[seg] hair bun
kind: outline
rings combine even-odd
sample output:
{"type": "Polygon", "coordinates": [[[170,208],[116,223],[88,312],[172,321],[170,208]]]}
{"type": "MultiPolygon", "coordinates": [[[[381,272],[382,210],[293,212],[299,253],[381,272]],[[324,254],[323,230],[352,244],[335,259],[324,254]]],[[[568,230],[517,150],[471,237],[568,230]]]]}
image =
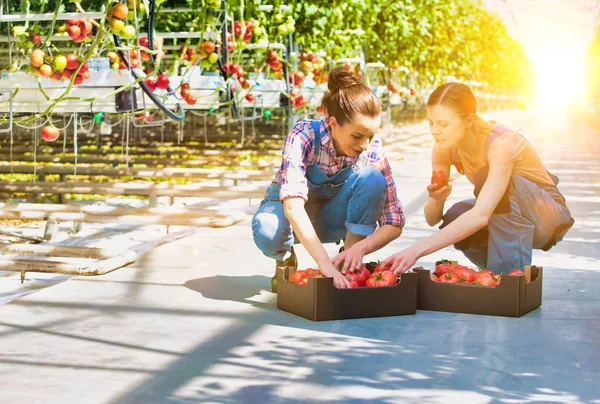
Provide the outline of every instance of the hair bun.
{"type": "Polygon", "coordinates": [[[352,85],[362,84],[353,74],[352,72],[347,69],[343,66],[334,68],[330,71],[328,79],[328,88],[331,93],[336,93],[341,89],[347,87],[354,86],[352,85]]]}

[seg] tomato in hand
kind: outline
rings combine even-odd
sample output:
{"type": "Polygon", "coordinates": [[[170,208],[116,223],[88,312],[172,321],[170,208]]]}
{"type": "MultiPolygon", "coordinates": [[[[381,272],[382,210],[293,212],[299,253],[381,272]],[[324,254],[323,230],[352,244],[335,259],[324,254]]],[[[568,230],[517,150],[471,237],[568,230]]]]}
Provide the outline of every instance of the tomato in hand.
{"type": "Polygon", "coordinates": [[[432,173],[431,182],[431,184],[435,184],[438,186],[433,190],[438,190],[444,186],[448,185],[448,176],[445,172],[440,170],[437,170],[432,173]]]}

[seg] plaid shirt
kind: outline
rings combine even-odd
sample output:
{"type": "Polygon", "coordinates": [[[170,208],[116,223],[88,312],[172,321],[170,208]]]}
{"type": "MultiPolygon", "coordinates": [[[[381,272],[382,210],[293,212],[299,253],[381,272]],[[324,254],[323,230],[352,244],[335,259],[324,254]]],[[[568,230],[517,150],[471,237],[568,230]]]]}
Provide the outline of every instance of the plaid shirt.
{"type": "MultiPolygon", "coordinates": [[[[320,169],[329,176],[333,175],[345,167],[352,165],[354,171],[367,166],[372,166],[378,169],[383,175],[387,182],[386,199],[383,212],[378,222],[381,227],[386,224],[404,228],[405,220],[401,203],[397,196],[396,186],[392,176],[391,168],[384,152],[380,138],[374,137],[367,150],[356,157],[336,156],[329,126],[324,118],[321,122],[320,131],[325,134],[321,139],[321,146],[317,162],[320,169]]],[[[301,197],[306,201],[308,197],[308,188],[306,176],[306,169],[314,159],[315,134],[309,121],[303,120],[295,125],[287,136],[282,152],[282,164],[276,175],[276,180],[280,185],[280,201],[292,197],[301,197]]]]}

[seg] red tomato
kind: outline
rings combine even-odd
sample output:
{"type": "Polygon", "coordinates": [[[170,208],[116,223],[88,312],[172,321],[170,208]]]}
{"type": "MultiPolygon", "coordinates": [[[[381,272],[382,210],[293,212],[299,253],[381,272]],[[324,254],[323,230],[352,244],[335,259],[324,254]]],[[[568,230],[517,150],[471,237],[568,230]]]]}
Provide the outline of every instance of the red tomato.
{"type": "Polygon", "coordinates": [[[520,276],[524,275],[524,272],[518,269],[513,269],[507,274],[510,276],[520,276]]]}
{"type": "Polygon", "coordinates": [[[80,37],[81,33],[81,28],[77,25],[72,25],[67,28],[67,30],[68,34],[71,39],[75,39],[80,37]]]}
{"type": "Polygon", "coordinates": [[[385,270],[383,264],[384,263],[380,263],[374,268],[373,273],[378,272],[383,272],[385,270]]]}
{"type": "Polygon", "coordinates": [[[59,136],[59,131],[56,127],[49,125],[50,126],[46,126],[41,129],[41,138],[45,141],[52,142],[56,140],[59,136]]]}
{"type": "Polygon", "coordinates": [[[453,265],[451,264],[446,263],[444,264],[440,264],[436,266],[435,273],[436,276],[440,277],[451,269],[453,265]]]}
{"type": "Polygon", "coordinates": [[[307,282],[307,277],[309,276],[307,272],[303,270],[297,270],[292,274],[290,278],[290,282],[300,285],[305,285],[307,282]]]}
{"type": "MultiPolygon", "coordinates": [[[[148,48],[149,42],[149,40],[147,36],[143,36],[139,37],[139,44],[140,46],[148,48]]],[[[183,48],[183,45],[182,46],[183,48]]]]}
{"type": "Polygon", "coordinates": [[[371,273],[367,268],[364,267],[359,270],[360,274],[365,280],[366,281],[369,277],[370,279],[371,273]]]}
{"type": "Polygon", "coordinates": [[[74,70],[79,64],[78,57],[77,55],[73,53],[70,53],[66,55],[67,60],[67,64],[66,68],[70,70],[74,70]]]}
{"type": "Polygon", "coordinates": [[[88,20],[83,20],[78,23],[78,28],[79,26],[82,35],[86,35],[90,33],[93,27],[90,21],[88,20]]]}
{"type": "Polygon", "coordinates": [[[354,275],[351,275],[349,280],[351,284],[356,283],[357,286],[358,284],[358,287],[366,285],[365,284],[366,280],[362,275],[356,274],[352,274],[354,275]]]}
{"type": "Polygon", "coordinates": [[[289,79],[291,83],[295,85],[299,85],[303,82],[305,78],[305,74],[304,73],[300,71],[297,71],[290,75],[289,79]]]}
{"type": "Polygon", "coordinates": [[[481,285],[484,286],[490,286],[494,287],[498,284],[491,275],[484,275],[479,278],[477,282],[481,285]]]}
{"type": "Polygon", "coordinates": [[[459,278],[461,282],[467,283],[471,283],[475,281],[476,279],[476,272],[469,268],[465,267],[460,266],[462,267],[452,270],[459,278]]]}
{"type": "Polygon", "coordinates": [[[434,282],[440,282],[439,278],[434,274],[430,274],[430,279],[434,282]]]}
{"type": "Polygon", "coordinates": [[[476,279],[478,279],[483,276],[490,275],[490,276],[494,275],[494,272],[490,270],[486,269],[475,272],[477,273],[476,274],[476,279]]]}
{"type": "Polygon", "coordinates": [[[191,96],[191,92],[189,86],[188,87],[184,87],[182,86],[180,90],[180,94],[181,96],[184,100],[190,97],[191,96]]]}
{"type": "Polygon", "coordinates": [[[439,281],[442,283],[459,283],[460,280],[458,276],[450,271],[448,271],[439,277],[439,281]]]}
{"type": "Polygon", "coordinates": [[[320,271],[317,269],[315,269],[309,268],[305,270],[309,277],[310,276],[317,276],[321,275],[320,271]]]}
{"type": "Polygon", "coordinates": [[[431,184],[435,184],[437,185],[436,190],[441,188],[444,186],[448,185],[448,175],[443,171],[439,170],[432,172],[431,183],[431,184]]]}
{"type": "Polygon", "coordinates": [[[82,75],[86,72],[89,71],[89,64],[86,62],[82,64],[78,74],[81,75],[82,75]]]}
{"type": "Polygon", "coordinates": [[[147,86],[151,92],[154,92],[156,88],[156,84],[153,80],[149,79],[144,80],[144,82],[147,86]]]}
{"type": "Polygon", "coordinates": [[[391,286],[396,285],[397,281],[397,276],[393,272],[385,270],[385,271],[374,273],[366,280],[365,285],[371,287],[391,286]]]}
{"type": "Polygon", "coordinates": [[[156,84],[157,88],[162,89],[167,89],[169,87],[170,83],[169,77],[163,73],[162,73],[157,77],[156,82],[156,84]]]}

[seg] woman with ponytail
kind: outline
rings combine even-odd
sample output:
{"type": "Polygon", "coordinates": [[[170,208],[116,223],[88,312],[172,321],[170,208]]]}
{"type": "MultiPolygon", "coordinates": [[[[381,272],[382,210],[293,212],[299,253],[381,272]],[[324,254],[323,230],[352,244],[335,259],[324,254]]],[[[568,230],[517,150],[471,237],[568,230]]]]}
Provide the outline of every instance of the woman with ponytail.
{"type": "MultiPolygon", "coordinates": [[[[405,220],[390,168],[380,140],[376,135],[381,123],[381,103],[373,92],[344,67],[332,69],[329,75],[328,90],[322,101],[326,116],[320,120],[304,120],[297,123],[287,135],[282,152],[282,164],[253,218],[252,227],[255,244],[265,255],[276,260],[276,269],[281,266],[298,266],[292,245],[302,243],[325,276],[332,277],[336,288],[349,288],[349,282],[337,269],[341,263],[345,269],[359,269],[362,265],[363,256],[379,249],[400,236],[405,220]],[[343,240],[344,246],[332,261],[322,244],[343,240]]],[[[276,273],[272,280],[272,290],[276,292],[276,273]]]]}

